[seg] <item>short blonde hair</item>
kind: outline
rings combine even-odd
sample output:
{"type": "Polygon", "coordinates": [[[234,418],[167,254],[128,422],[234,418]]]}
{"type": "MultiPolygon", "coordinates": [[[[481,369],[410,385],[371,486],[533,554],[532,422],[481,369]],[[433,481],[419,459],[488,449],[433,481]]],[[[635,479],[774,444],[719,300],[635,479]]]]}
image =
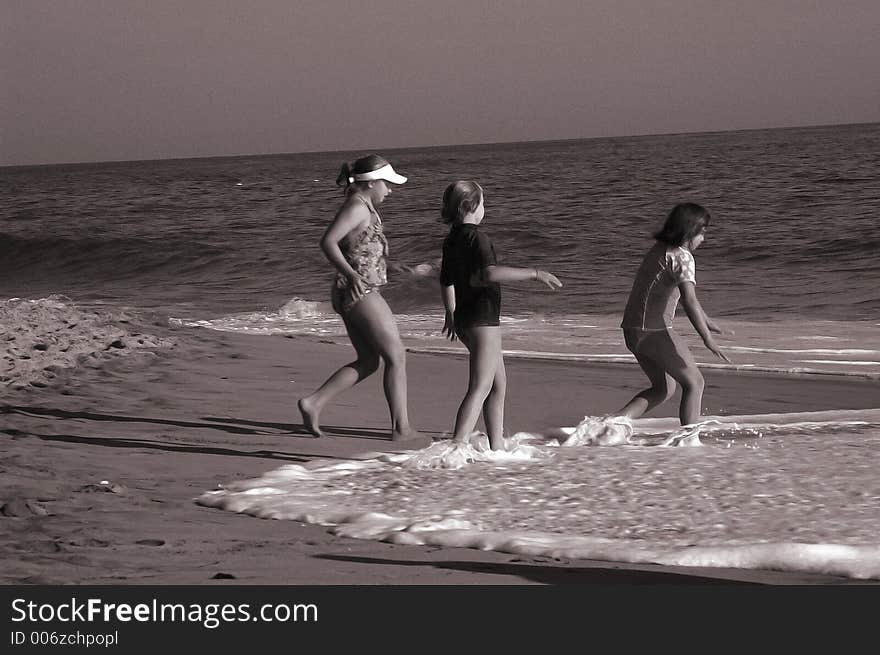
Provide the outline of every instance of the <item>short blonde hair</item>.
{"type": "Polygon", "coordinates": [[[468,214],[476,210],[483,196],[483,190],[477,182],[460,180],[448,185],[444,192],[441,213],[441,217],[444,223],[452,223],[460,221],[468,214]]]}

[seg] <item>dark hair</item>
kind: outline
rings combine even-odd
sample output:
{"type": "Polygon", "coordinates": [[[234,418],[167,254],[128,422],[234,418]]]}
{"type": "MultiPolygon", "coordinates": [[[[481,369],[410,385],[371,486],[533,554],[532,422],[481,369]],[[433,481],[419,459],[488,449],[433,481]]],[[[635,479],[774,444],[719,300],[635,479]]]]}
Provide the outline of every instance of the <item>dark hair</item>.
{"type": "Polygon", "coordinates": [[[449,185],[444,191],[441,212],[441,220],[446,223],[453,223],[461,220],[469,213],[477,209],[483,196],[483,190],[477,182],[459,180],[449,185]]]}
{"type": "Polygon", "coordinates": [[[365,183],[351,182],[350,179],[353,175],[370,172],[386,166],[389,162],[382,157],[376,154],[371,154],[355,160],[351,165],[347,162],[343,163],[336,180],[337,186],[343,186],[347,189],[352,184],[363,184],[365,183]]]}
{"type": "Polygon", "coordinates": [[[703,206],[693,203],[680,203],[673,208],[668,215],[662,228],[654,235],[654,239],[675,247],[680,246],[697,235],[709,226],[711,215],[703,206]]]}

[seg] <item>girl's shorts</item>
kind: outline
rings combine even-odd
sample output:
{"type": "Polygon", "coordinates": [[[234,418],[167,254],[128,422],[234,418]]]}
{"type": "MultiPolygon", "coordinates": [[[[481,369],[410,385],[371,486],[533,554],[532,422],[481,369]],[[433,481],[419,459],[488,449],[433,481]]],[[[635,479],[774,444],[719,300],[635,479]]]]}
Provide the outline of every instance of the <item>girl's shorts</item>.
{"type": "Polygon", "coordinates": [[[359,298],[355,298],[351,289],[348,285],[344,286],[338,286],[335,283],[331,289],[331,307],[341,316],[349,312],[356,304],[370,293],[378,293],[379,287],[364,286],[365,294],[359,298]]]}
{"type": "Polygon", "coordinates": [[[625,344],[628,350],[634,355],[638,353],[639,347],[647,336],[657,333],[659,331],[649,331],[638,328],[623,328],[623,332],[625,344]]]}
{"type": "Polygon", "coordinates": [[[675,352],[684,364],[695,364],[693,357],[685,341],[671,328],[656,330],[646,330],[639,328],[623,328],[624,339],[627,348],[633,355],[643,355],[650,359],[655,359],[657,351],[675,352]]]}

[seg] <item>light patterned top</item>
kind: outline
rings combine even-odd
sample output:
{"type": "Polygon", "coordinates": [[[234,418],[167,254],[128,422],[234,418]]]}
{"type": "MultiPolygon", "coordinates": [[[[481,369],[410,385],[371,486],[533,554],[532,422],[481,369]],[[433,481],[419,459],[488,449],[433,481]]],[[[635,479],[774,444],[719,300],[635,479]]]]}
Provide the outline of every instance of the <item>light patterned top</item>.
{"type": "Polygon", "coordinates": [[[636,275],[624,313],[621,327],[648,330],[662,330],[671,327],[680,296],[678,285],[683,282],[690,282],[696,284],[695,271],[695,262],[692,253],[683,246],[671,247],[659,241],[648,252],[644,258],[636,275]]]}

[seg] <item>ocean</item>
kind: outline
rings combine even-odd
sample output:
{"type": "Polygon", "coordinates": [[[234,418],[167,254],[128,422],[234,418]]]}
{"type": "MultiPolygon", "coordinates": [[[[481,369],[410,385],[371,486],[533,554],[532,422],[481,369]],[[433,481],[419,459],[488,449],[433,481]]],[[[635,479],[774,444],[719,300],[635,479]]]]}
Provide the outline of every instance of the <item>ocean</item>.
{"type": "MultiPolygon", "coordinates": [[[[634,272],[655,231],[675,202],[689,200],[705,205],[714,216],[707,240],[696,253],[698,293],[705,310],[737,335],[724,341],[734,366],[866,376],[880,373],[880,257],[880,124],[394,150],[383,152],[410,180],[380,206],[390,247],[389,284],[383,293],[397,316],[402,335],[410,347],[445,347],[437,272],[445,226],[438,221],[441,192],[450,181],[474,178],[486,189],[484,225],[503,264],[541,267],[557,275],[565,286],[555,293],[528,283],[507,285],[503,293],[506,348],[523,354],[631,362],[617,328],[634,272]]],[[[84,305],[119,305],[158,311],[183,324],[246,332],[344,336],[342,323],[329,307],[328,292],[333,274],[317,243],[343,198],[333,181],[341,163],[364,153],[325,153],[48,166],[0,169],[0,297],[38,298],[58,293],[84,305]]],[[[699,361],[716,365],[698,342],[691,340],[699,361]]],[[[694,336],[681,311],[681,333],[694,336]]]]}
{"type": "MultiPolygon", "coordinates": [[[[457,179],[476,179],[486,191],[484,225],[503,264],[543,268],[557,275],[565,287],[555,292],[533,283],[508,284],[503,289],[504,348],[509,357],[631,363],[618,327],[634,272],[668,210],[679,201],[694,201],[710,209],[713,219],[705,243],[696,253],[698,296],[707,313],[735,334],[718,340],[733,362],[717,361],[705,350],[681,310],[675,321],[702,366],[844,379],[880,377],[880,124],[853,125],[523,143],[414,148],[381,151],[409,181],[379,206],[390,248],[389,283],[384,290],[408,349],[427,352],[461,351],[440,336],[443,319],[438,277],[441,244],[448,228],[438,220],[444,186],[457,179]]],[[[365,152],[299,154],[0,168],[0,302],[68,303],[79,311],[146,313],[196,334],[203,329],[345,340],[343,325],[328,304],[333,272],[317,244],[343,198],[334,181],[340,164],[365,152]]],[[[515,517],[499,514],[498,521],[467,521],[487,533],[526,529],[622,540],[639,537],[638,526],[659,525],[649,536],[670,547],[729,547],[753,542],[783,544],[791,540],[871,548],[867,563],[843,572],[858,577],[875,570],[880,491],[872,471],[880,450],[880,422],[873,409],[854,416],[842,412],[800,430],[798,417],[784,416],[743,428],[707,429],[700,455],[689,455],[689,467],[716,470],[736,452],[734,469],[765,481],[748,486],[750,499],[764,483],[781,505],[758,501],[768,513],[732,538],[729,520],[706,522],[691,510],[693,526],[670,541],[662,525],[681,525],[689,505],[655,508],[649,522],[637,510],[649,499],[650,483],[626,501],[629,520],[612,529],[610,519],[566,524],[544,499],[515,517]],[[842,451],[854,473],[832,481],[815,476],[804,499],[835,498],[817,515],[797,501],[796,477],[771,473],[790,460],[807,476],[818,450],[825,458],[842,451]],[[807,514],[786,514],[786,521],[818,520],[817,530],[779,532],[770,518],[789,501],[807,514]]],[[[543,493],[562,484],[540,456],[526,461],[472,464],[504,490],[512,466],[529,468],[518,476],[543,493]]],[[[660,480],[678,449],[614,449],[611,472],[644,465],[648,481],[660,480]]],[[[590,479],[594,455],[577,458],[557,450],[552,457],[573,459],[567,470],[590,479]]],[[[604,506],[614,502],[614,476],[605,479],[604,506]]],[[[711,508],[710,514],[742,501],[730,496],[711,508]]],[[[383,461],[393,479],[400,478],[399,462],[383,461]]],[[[419,509],[419,516],[446,515],[441,507],[419,509]]],[[[429,487],[424,470],[406,471],[429,487]]],[[[622,559],[629,547],[607,546],[622,559]]],[[[803,554],[783,559],[790,567],[803,554]]]]}

